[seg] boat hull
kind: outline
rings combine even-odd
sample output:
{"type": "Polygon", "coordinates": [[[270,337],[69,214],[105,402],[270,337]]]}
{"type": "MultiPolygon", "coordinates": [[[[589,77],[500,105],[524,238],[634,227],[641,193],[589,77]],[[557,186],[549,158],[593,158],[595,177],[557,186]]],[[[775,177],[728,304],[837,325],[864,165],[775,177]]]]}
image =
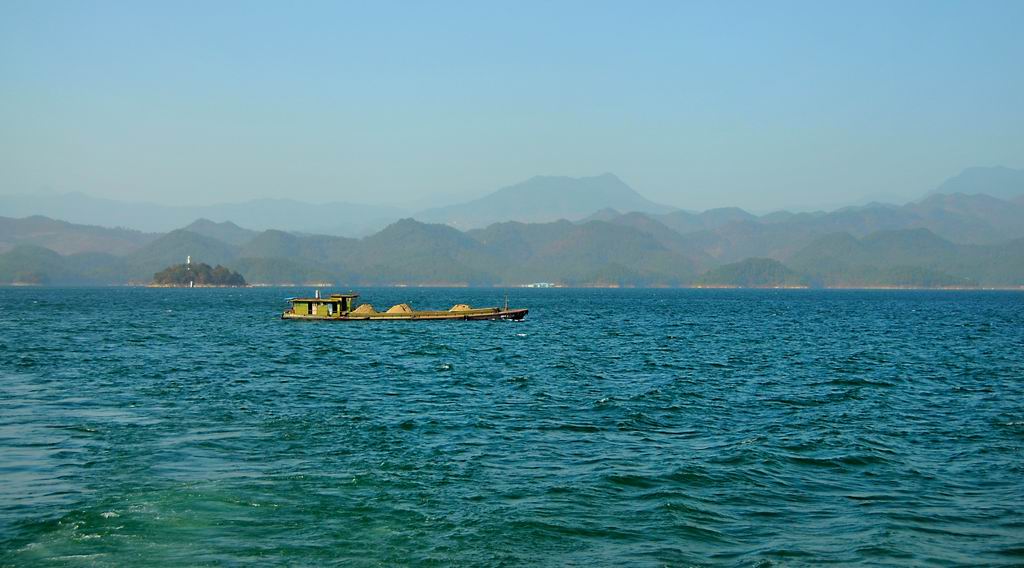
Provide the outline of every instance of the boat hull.
{"type": "Polygon", "coordinates": [[[345,313],[335,316],[329,315],[297,314],[290,312],[284,312],[281,317],[290,320],[345,321],[393,320],[398,321],[459,320],[463,321],[476,320],[507,320],[518,321],[523,319],[528,313],[528,309],[477,309],[459,312],[441,311],[408,312],[392,313],[345,313]]]}

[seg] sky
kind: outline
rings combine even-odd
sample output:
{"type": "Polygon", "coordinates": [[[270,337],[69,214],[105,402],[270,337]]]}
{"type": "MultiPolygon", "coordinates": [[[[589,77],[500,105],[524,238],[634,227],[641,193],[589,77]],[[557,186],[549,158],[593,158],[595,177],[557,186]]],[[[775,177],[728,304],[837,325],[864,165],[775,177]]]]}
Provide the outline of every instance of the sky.
{"type": "Polygon", "coordinates": [[[79,192],[114,199],[197,205],[271,197],[400,205],[415,208],[476,197],[536,175],[590,176],[612,171],[649,199],[689,210],[738,205],[755,211],[830,208],[874,200],[900,203],[917,198],[967,166],[1024,166],[1024,1],[580,2],[71,2],[0,0],[0,195],[79,192]]]}

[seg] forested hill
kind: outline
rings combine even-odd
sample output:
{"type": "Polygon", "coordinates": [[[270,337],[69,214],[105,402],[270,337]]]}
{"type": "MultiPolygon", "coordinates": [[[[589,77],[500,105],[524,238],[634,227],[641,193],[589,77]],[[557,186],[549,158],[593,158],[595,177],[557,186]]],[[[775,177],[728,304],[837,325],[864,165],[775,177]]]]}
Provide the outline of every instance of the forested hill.
{"type": "MultiPolygon", "coordinates": [[[[201,219],[167,233],[144,233],[126,229],[80,225],[38,216],[17,219],[0,217],[0,284],[108,285],[149,283],[155,273],[191,257],[198,262],[233,267],[248,283],[278,285],[334,282],[340,285],[448,285],[513,286],[545,281],[570,286],[619,286],[1024,287],[1024,185],[1016,170],[971,170],[947,184],[961,192],[933,194],[902,206],[876,204],[815,213],[780,212],[759,216],[734,207],[699,212],[671,211],[643,199],[613,176],[580,179],[576,199],[555,201],[550,210],[577,213],[577,219],[532,223],[506,221],[463,232],[450,225],[403,219],[361,239],[273,230],[256,231],[230,223],[201,219]],[[625,211],[609,206],[582,216],[584,189],[596,191],[625,211]],[[964,190],[973,184],[989,188],[1003,197],[964,190]]],[[[501,203],[508,195],[541,194],[566,180],[539,178],[492,194],[501,203]]],[[[464,221],[463,214],[479,219],[473,207],[434,213],[464,221]]]]}
{"type": "MultiPolygon", "coordinates": [[[[493,224],[485,229],[463,232],[448,226],[404,219],[365,239],[295,234],[279,231],[253,232],[247,241],[238,227],[212,228],[202,223],[203,234],[184,229],[151,238],[129,233],[125,237],[137,236],[133,250],[85,251],[61,254],[23,237],[0,254],[0,283],[46,285],[149,284],[154,274],[189,256],[206,266],[229,266],[250,284],[287,285],[333,283],[346,286],[375,285],[452,285],[513,286],[545,281],[568,286],[616,286],[873,287],[1024,287],[1024,237],[983,244],[955,243],[926,228],[907,228],[869,232],[810,230],[805,224],[788,234],[780,230],[781,223],[758,223],[740,218],[714,228],[680,234],[651,215],[636,213],[580,223],[565,221],[530,224],[510,222],[493,224]],[[222,230],[236,239],[227,243],[210,235],[222,230]]],[[[85,229],[69,224],[57,225],[77,236],[85,229]]],[[[167,273],[168,283],[183,284],[172,272],[167,273]]]]}

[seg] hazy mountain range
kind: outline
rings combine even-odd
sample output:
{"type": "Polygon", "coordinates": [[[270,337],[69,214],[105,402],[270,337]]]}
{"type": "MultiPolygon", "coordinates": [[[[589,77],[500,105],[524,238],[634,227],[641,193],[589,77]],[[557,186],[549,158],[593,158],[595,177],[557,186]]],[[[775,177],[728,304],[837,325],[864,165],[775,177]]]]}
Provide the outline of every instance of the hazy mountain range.
{"type": "Polygon", "coordinates": [[[1012,199],[1024,194],[1024,171],[1000,166],[993,167],[976,167],[968,168],[956,176],[950,178],[933,191],[933,193],[950,194],[964,193],[969,195],[984,194],[1003,199],[1012,199]]]}
{"type": "Polygon", "coordinates": [[[537,176],[519,184],[504,188],[478,199],[462,204],[426,210],[414,215],[415,219],[426,222],[446,224],[464,230],[485,227],[497,222],[512,221],[539,223],[556,221],[562,219],[581,219],[601,208],[608,208],[624,211],[650,213],[666,213],[676,208],[649,201],[613,174],[607,173],[599,176],[578,178],[547,176],[537,176]]]}
{"type": "MultiPolygon", "coordinates": [[[[216,222],[229,221],[251,230],[274,229],[304,233],[356,237],[369,235],[402,218],[410,217],[424,222],[446,224],[462,230],[483,228],[496,222],[511,221],[538,223],[560,220],[605,220],[622,212],[636,212],[661,215],[660,220],[674,230],[681,232],[713,228],[723,222],[758,218],[738,208],[723,208],[696,214],[648,200],[612,173],[590,177],[538,176],[463,203],[417,211],[394,207],[341,202],[311,203],[293,199],[264,199],[207,206],[170,206],[96,198],[81,193],[29,195],[0,195],[0,216],[18,218],[38,215],[79,224],[127,228],[145,232],[165,232],[182,227],[197,219],[206,219],[216,222]]],[[[1003,199],[1024,195],[1024,171],[1001,167],[967,169],[944,183],[930,194],[985,194],[1003,199]]],[[[791,219],[794,213],[780,212],[759,218],[766,222],[791,219]]],[[[885,208],[884,204],[872,204],[859,209],[885,208]]],[[[800,213],[805,217],[825,215],[821,213],[800,213]]]]}
{"type": "Polygon", "coordinates": [[[415,211],[393,207],[340,202],[312,203],[289,199],[265,199],[208,206],[169,206],[137,202],[127,202],[91,197],[82,193],[0,196],[0,216],[18,218],[39,215],[81,224],[127,228],[148,232],[164,232],[179,228],[197,219],[208,219],[217,222],[229,221],[254,230],[275,229],[307,233],[354,237],[366,236],[401,218],[413,217],[426,222],[447,224],[463,230],[484,227],[498,221],[545,222],[561,219],[579,219],[604,206],[620,210],[659,213],[671,211],[675,208],[650,202],[611,173],[598,176],[580,178],[539,176],[461,204],[415,211]]]}
{"type": "Polygon", "coordinates": [[[121,227],[148,232],[165,232],[182,227],[197,219],[208,219],[216,221],[231,221],[254,230],[279,229],[312,233],[362,235],[373,232],[409,213],[394,207],[335,202],[314,204],[290,199],[264,199],[208,206],[169,206],[140,202],[128,202],[92,197],[82,193],[70,193],[62,195],[16,195],[0,196],[0,215],[10,217],[44,216],[76,223],[109,227],[121,227]]]}
{"type": "MultiPolygon", "coordinates": [[[[696,213],[676,210],[647,201],[611,174],[589,178],[535,178],[466,204],[427,211],[421,216],[450,224],[403,219],[360,239],[254,228],[228,221],[198,220],[166,233],[83,225],[42,217],[0,218],[0,283],[57,284],[147,283],[156,272],[189,256],[198,261],[225,265],[240,272],[249,283],[284,284],[331,282],[348,287],[377,284],[440,285],[517,285],[543,281],[568,285],[711,286],[1024,286],[1024,177],[1002,168],[968,170],[946,183],[964,191],[953,194],[936,193],[902,206],[879,204],[815,213],[780,212],[758,216],[733,207],[696,213]],[[964,187],[967,179],[1002,195],[1003,199],[964,187]],[[545,222],[519,222],[506,219],[537,216],[545,222]],[[462,232],[449,224],[482,225],[462,232]]],[[[281,218],[294,216],[288,209],[281,218]]]]}

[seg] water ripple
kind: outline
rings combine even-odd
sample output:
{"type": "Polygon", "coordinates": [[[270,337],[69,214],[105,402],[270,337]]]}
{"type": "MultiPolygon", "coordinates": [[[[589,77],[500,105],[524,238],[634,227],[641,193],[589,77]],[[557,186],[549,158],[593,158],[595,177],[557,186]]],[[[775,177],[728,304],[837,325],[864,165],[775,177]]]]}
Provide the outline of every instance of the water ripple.
{"type": "MultiPolygon", "coordinates": [[[[0,565],[252,564],[307,565],[667,565],[956,564],[1019,565],[1024,557],[1024,458],[1024,297],[1014,293],[749,291],[522,290],[512,296],[532,310],[527,322],[309,324],[275,319],[284,298],[306,290],[1,289],[0,337],[0,565]]],[[[500,304],[501,290],[365,290],[375,304],[500,304]]]]}

